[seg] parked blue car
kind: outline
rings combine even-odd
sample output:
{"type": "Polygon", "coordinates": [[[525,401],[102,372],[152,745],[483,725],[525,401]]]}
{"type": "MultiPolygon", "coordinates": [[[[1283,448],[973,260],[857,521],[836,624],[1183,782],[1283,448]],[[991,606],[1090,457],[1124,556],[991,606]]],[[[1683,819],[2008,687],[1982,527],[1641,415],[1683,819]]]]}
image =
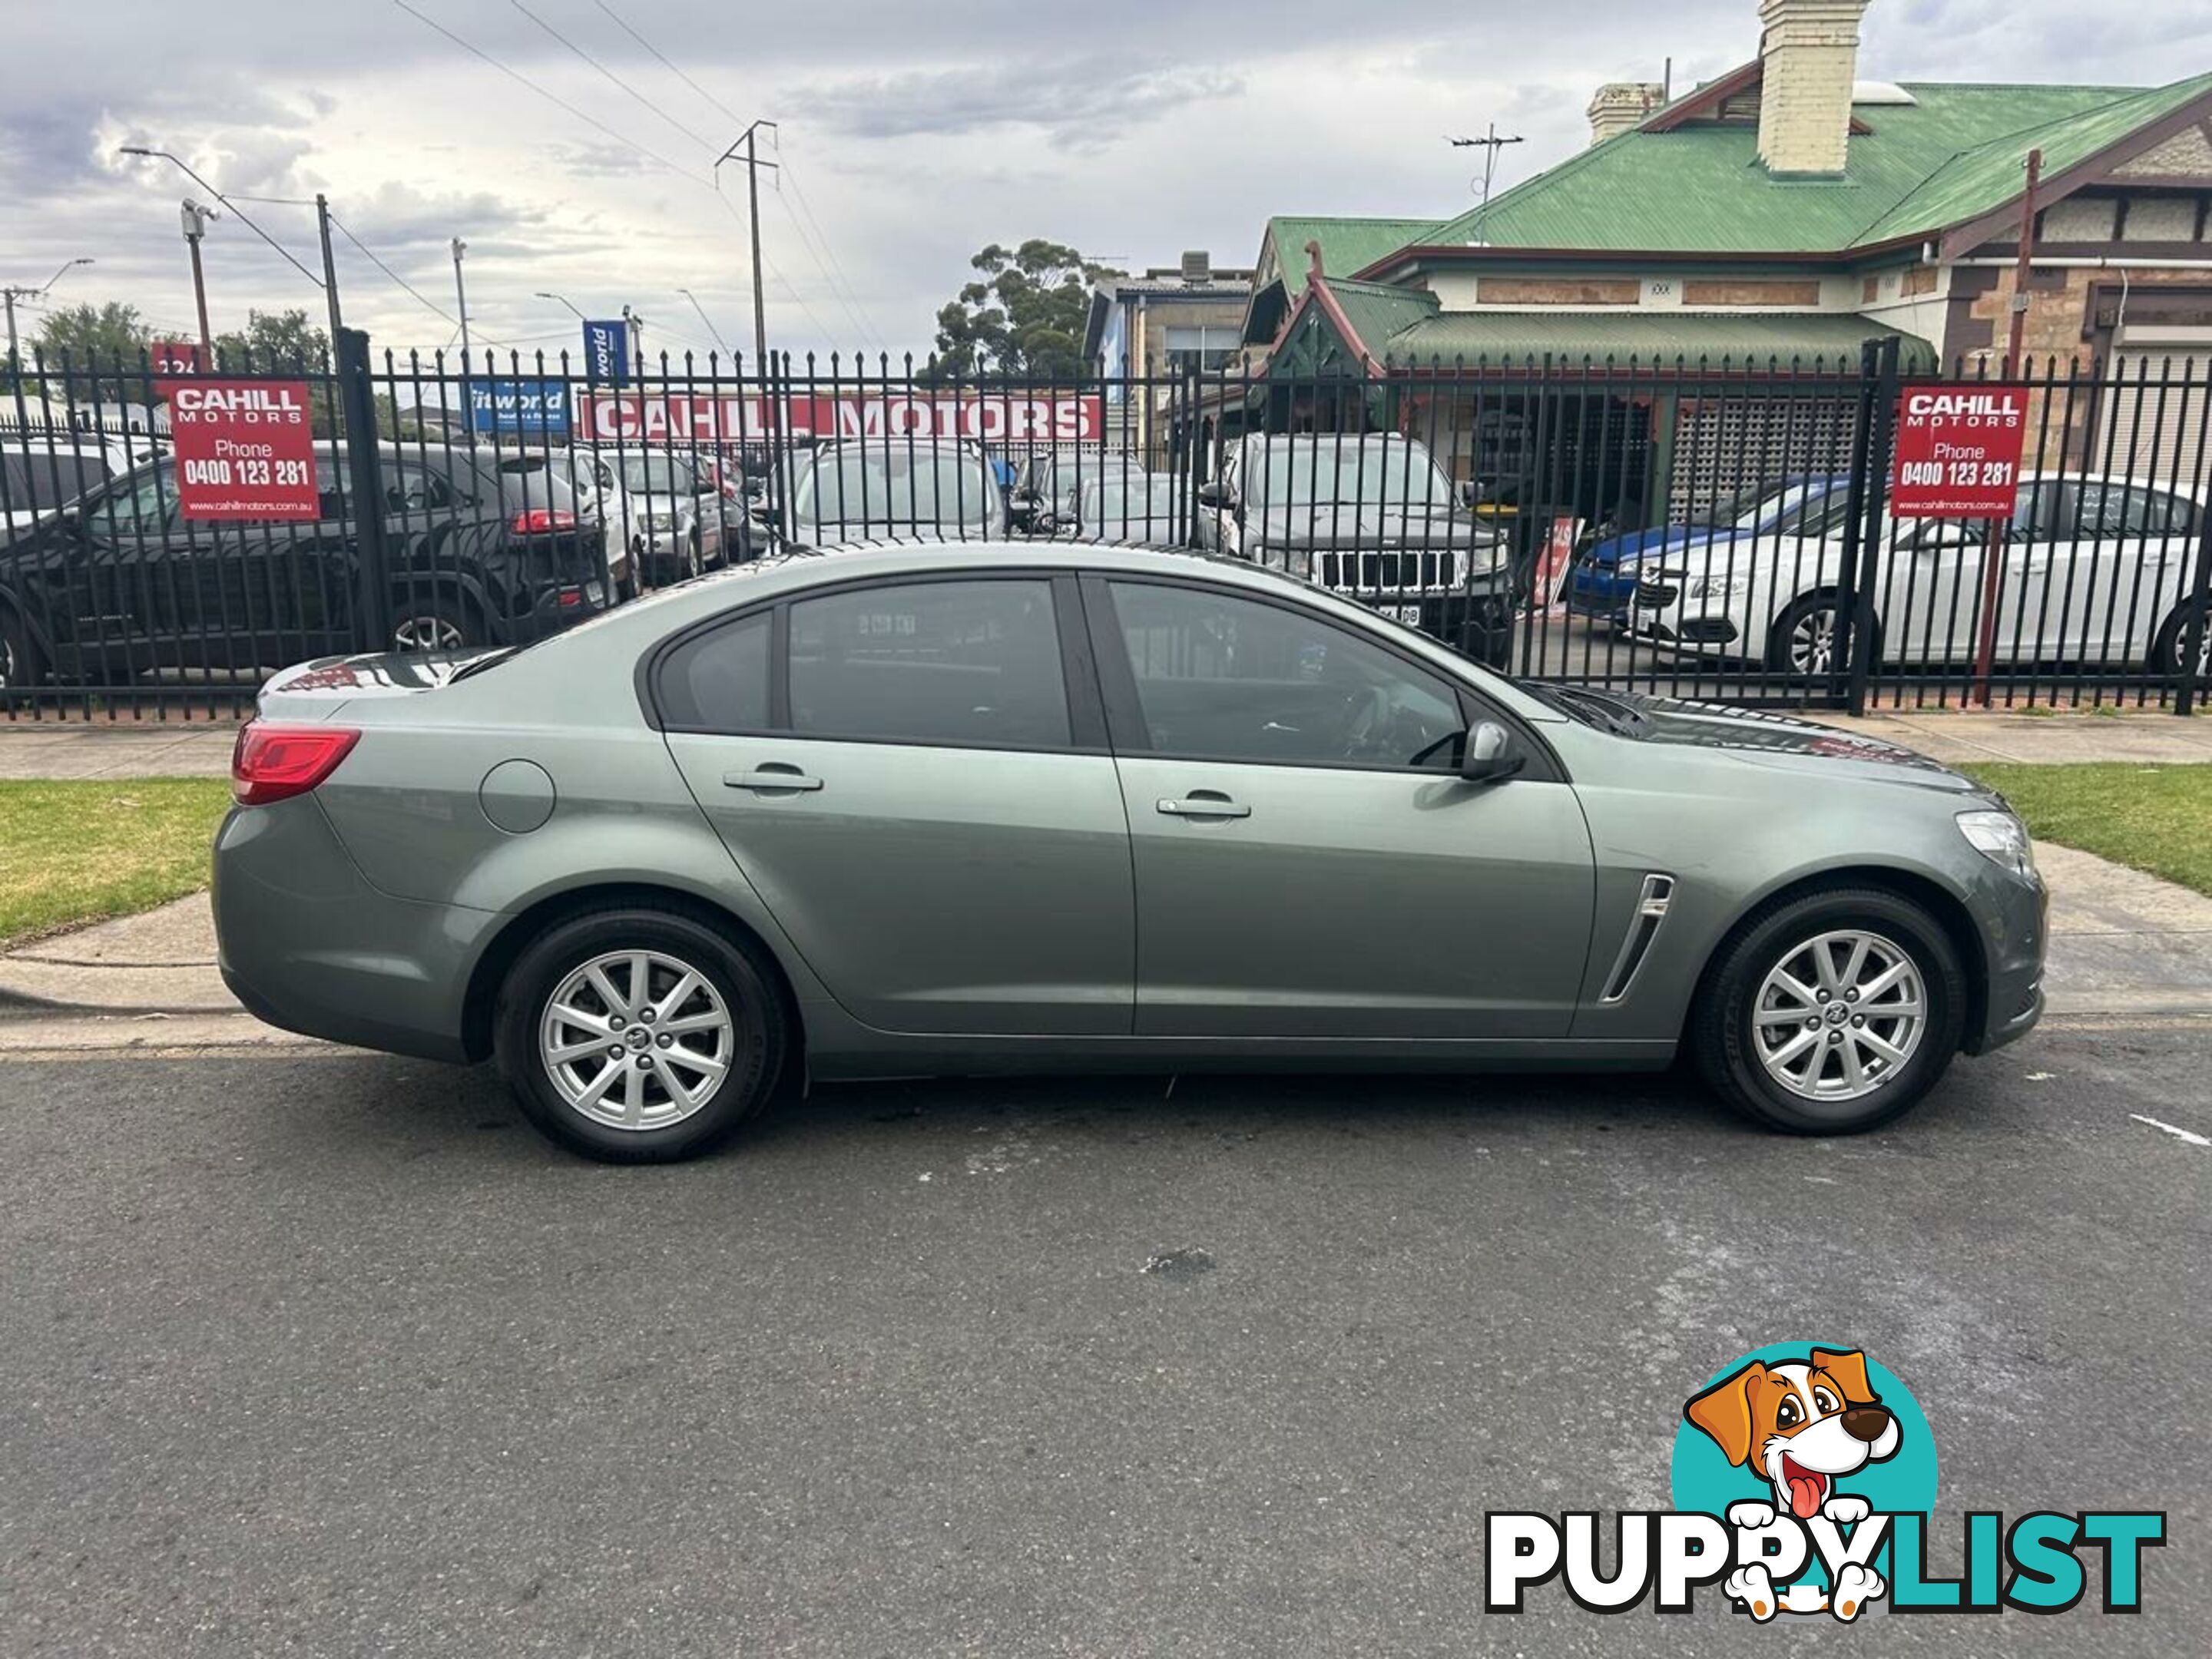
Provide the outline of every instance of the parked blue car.
{"type": "Polygon", "coordinates": [[[1565,586],[1565,601],[1571,613],[1625,621],[1636,589],[1640,560],[1665,551],[1796,530],[1809,512],[1821,507],[1846,488],[1847,477],[1839,475],[1793,475],[1777,483],[1755,486],[1722,501],[1692,521],[1620,533],[1599,541],[1575,556],[1565,586]]]}

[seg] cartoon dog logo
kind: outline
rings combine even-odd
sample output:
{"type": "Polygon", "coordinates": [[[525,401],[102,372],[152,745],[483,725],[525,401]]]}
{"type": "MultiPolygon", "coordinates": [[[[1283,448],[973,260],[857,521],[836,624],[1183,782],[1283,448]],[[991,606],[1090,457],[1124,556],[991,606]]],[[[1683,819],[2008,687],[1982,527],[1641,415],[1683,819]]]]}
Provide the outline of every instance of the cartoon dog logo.
{"type": "MultiPolygon", "coordinates": [[[[1837,1480],[1897,1454],[1902,1436],[1898,1421],[1871,1388],[1864,1353],[1814,1349],[1806,1362],[1751,1363],[1685,1402],[1684,1417],[1717,1444],[1730,1464],[1759,1474],[1771,1489],[1772,1504],[1753,1501],[1731,1504],[1728,1519],[1741,1528],[1771,1525],[1779,1512],[1807,1522],[1817,1516],[1838,1525],[1855,1524],[1872,1512],[1865,1498],[1838,1492],[1837,1480]]],[[[1723,1589],[1763,1622],[1777,1611],[1814,1613],[1830,1610],[1847,1620],[1887,1588],[1879,1574],[1856,1563],[1842,1567],[1830,1592],[1811,1584],[1791,1585],[1778,1598],[1766,1567],[1755,1564],[1737,1569],[1723,1583],[1723,1589]]]]}

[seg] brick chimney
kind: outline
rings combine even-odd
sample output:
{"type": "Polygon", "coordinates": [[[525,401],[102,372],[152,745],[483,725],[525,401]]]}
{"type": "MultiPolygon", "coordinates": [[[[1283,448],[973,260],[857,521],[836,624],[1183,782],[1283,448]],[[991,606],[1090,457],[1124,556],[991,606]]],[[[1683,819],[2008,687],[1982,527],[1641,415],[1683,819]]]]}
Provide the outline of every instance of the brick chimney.
{"type": "Polygon", "coordinates": [[[1771,175],[1840,175],[1845,171],[1859,24],[1868,0],[1762,0],[1758,12],[1763,26],[1758,154],[1771,175]]]}
{"type": "Polygon", "coordinates": [[[1663,105],[1666,89],[1659,83],[1613,82],[1599,87],[1586,109],[1590,126],[1590,143],[1594,145],[1636,127],[1663,105]]]}

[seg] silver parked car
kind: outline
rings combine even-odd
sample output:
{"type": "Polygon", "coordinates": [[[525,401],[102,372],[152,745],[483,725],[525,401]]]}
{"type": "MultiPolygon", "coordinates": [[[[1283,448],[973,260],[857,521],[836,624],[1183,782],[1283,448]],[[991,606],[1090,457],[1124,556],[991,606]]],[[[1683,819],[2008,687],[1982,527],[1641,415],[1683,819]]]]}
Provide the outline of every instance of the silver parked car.
{"type": "Polygon", "coordinates": [[[573,1149],[610,1160],[670,1159],[701,1150],[762,1106],[779,1080],[1062,1067],[1661,1067],[1686,1048],[1721,1095],[1777,1127],[1819,1134],[1869,1128],[1911,1105],[1952,1061],[2019,1037],[2040,1014],[2045,896],[2022,827],[1996,795],[1911,752],[1776,716],[1515,684],[1318,586],[1218,557],[1097,545],[911,541],[760,562],[627,605],[530,649],[475,656],[331,659],[276,677],[238,744],[234,809],[218,836],[214,896],[224,976],[247,1006],[274,1024],[347,1042],[458,1061],[495,1057],[535,1124],[573,1149]]]}

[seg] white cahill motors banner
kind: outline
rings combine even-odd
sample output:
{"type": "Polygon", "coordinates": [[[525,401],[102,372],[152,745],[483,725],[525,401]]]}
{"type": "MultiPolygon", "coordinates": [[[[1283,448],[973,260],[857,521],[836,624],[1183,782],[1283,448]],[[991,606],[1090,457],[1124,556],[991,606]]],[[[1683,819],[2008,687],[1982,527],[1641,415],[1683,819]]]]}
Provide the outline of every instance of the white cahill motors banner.
{"type": "Polygon", "coordinates": [[[1103,398],[1097,394],[1025,395],[1018,392],[793,394],[775,402],[757,395],[586,390],[577,392],[574,432],[581,441],[664,443],[758,441],[779,434],[788,440],[963,439],[999,443],[1099,441],[1105,433],[1103,398]]]}

